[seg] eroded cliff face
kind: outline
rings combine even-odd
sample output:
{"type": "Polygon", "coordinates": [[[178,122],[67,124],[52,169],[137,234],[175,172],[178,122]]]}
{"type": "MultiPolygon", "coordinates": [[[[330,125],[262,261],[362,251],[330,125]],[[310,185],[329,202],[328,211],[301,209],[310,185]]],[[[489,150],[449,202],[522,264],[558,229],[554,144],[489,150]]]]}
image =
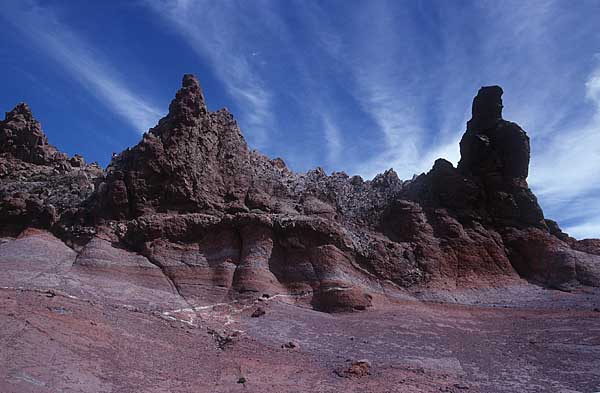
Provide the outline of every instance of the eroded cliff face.
{"type": "Polygon", "coordinates": [[[578,242],[564,234],[554,222],[545,219],[535,197],[528,187],[529,139],[520,126],[502,119],[501,87],[483,87],[473,101],[473,114],[461,143],[461,160],[457,168],[445,160],[437,160],[430,172],[403,183],[392,169],[368,181],[339,172],[328,176],[319,168],[304,174],[291,172],[281,159],[271,159],[249,149],[233,117],[225,110],[209,113],[197,78],[187,74],[166,116],[133,147],[114,157],[105,172],[79,158],[70,159],[51,147],[27,107],[17,106],[0,125],[0,203],[1,231],[13,235],[30,226],[50,230],[86,258],[85,270],[107,272],[130,260],[123,269],[133,277],[151,271],[165,277],[173,292],[189,301],[247,296],[285,294],[307,302],[317,309],[328,311],[364,309],[382,297],[409,291],[489,285],[501,285],[524,277],[540,284],[567,289],[581,284],[600,286],[600,259],[594,241],[578,242]]]}

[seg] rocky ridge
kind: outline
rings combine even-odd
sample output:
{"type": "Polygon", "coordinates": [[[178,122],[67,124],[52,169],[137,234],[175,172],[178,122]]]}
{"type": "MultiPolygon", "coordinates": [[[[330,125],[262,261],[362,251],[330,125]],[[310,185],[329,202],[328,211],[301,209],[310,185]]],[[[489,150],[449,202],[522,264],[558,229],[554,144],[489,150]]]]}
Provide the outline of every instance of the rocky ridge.
{"type": "Polygon", "coordinates": [[[387,297],[445,288],[462,288],[501,285],[524,278],[538,284],[568,290],[581,285],[600,286],[600,254],[597,240],[576,241],[563,233],[555,222],[546,219],[527,183],[529,159],[529,137],[518,125],[502,119],[502,89],[497,86],[481,88],[474,100],[472,117],[461,142],[461,160],[457,168],[440,158],[430,171],[410,181],[401,181],[392,169],[368,181],[339,172],[329,176],[320,168],[301,174],[290,171],[282,159],[271,159],[249,149],[232,115],[225,109],[210,113],[196,77],[187,74],[166,116],[133,147],[114,157],[105,171],[77,156],[70,158],[50,145],[26,104],[19,104],[0,124],[0,230],[3,236],[21,236],[12,242],[43,235],[45,242],[64,242],[75,251],[72,269],[108,276],[147,288],[160,286],[191,303],[244,297],[286,295],[324,311],[362,310],[387,297]],[[26,229],[32,227],[47,230],[55,236],[26,229]]]}
{"type": "Polygon", "coordinates": [[[69,157],[50,145],[39,123],[33,116],[27,104],[22,103],[6,114],[5,119],[0,124],[0,235],[9,235],[18,233],[29,227],[52,229],[56,233],[74,235],[76,231],[71,225],[82,221],[85,213],[83,206],[93,193],[95,180],[103,176],[103,170],[96,164],[86,164],[82,156],[69,157]]]}

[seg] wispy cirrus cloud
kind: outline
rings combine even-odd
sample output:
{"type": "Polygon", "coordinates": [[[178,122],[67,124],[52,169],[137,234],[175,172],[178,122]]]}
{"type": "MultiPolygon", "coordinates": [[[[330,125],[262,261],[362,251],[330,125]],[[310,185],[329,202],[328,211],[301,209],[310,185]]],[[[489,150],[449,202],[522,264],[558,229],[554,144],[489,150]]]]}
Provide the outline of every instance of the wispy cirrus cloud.
{"type": "Polygon", "coordinates": [[[11,24],[23,34],[30,42],[63,67],[72,78],[76,80],[101,103],[128,123],[138,132],[143,133],[156,124],[163,112],[155,107],[144,98],[129,90],[113,66],[109,65],[107,57],[92,48],[90,44],[61,22],[53,10],[33,1],[14,2],[2,1],[2,8],[5,22],[11,24]]]}
{"type": "Polygon", "coordinates": [[[501,77],[507,81],[505,88],[505,117],[517,122],[530,133],[532,150],[529,184],[537,195],[547,217],[557,219],[566,231],[579,238],[600,236],[600,178],[596,175],[600,170],[600,60],[597,55],[584,48],[583,41],[600,40],[594,19],[585,16],[600,13],[600,3],[587,3],[588,9],[570,7],[567,3],[548,0],[531,2],[518,2],[510,14],[506,12],[506,6],[491,6],[488,11],[497,25],[493,48],[504,48],[499,57],[505,58],[495,68],[505,74],[501,77]],[[520,60],[517,64],[503,53],[511,53],[520,60]],[[511,42],[518,48],[507,47],[511,42]]]}
{"type": "Polygon", "coordinates": [[[551,131],[551,137],[544,143],[543,150],[536,158],[538,162],[534,169],[530,183],[551,213],[559,214],[563,222],[567,224],[566,230],[574,236],[579,237],[598,237],[600,233],[600,179],[598,175],[600,171],[600,66],[598,66],[585,83],[585,90],[588,103],[594,106],[593,113],[586,121],[557,128],[551,131]]]}
{"type": "MultiPolygon", "coordinates": [[[[468,11],[470,18],[478,19],[481,29],[466,32],[461,25],[463,15],[454,8],[436,7],[439,19],[433,18],[432,23],[438,23],[438,42],[421,41],[422,28],[393,19],[388,25],[386,15],[394,13],[385,2],[370,4],[359,11],[363,17],[377,21],[377,25],[361,24],[360,34],[371,44],[365,50],[353,40],[351,44],[358,51],[344,61],[351,64],[357,98],[367,114],[373,118],[385,143],[373,158],[365,160],[358,168],[369,176],[392,165],[403,177],[429,169],[435,157],[443,157],[455,163],[459,160],[458,142],[466,121],[470,116],[470,100],[480,85],[501,84],[505,89],[505,117],[519,123],[530,132],[533,147],[530,182],[548,216],[556,218],[576,237],[598,237],[600,225],[600,178],[596,177],[600,170],[600,66],[588,71],[599,56],[575,51],[583,37],[593,37],[595,29],[593,20],[581,18],[581,10],[575,10],[560,2],[545,0],[524,3],[518,2],[500,5],[489,2],[468,11]],[[578,25],[577,34],[569,34],[574,23],[578,25]],[[413,64],[407,67],[407,57],[413,64]]],[[[410,12],[411,18],[418,19],[419,9],[410,12]]]]}
{"type": "MultiPolygon", "coordinates": [[[[349,25],[361,27],[348,32],[345,26],[334,23],[322,23],[317,28],[321,46],[334,61],[335,67],[350,77],[346,89],[358,104],[364,116],[371,120],[371,124],[360,131],[371,146],[370,154],[360,156],[359,160],[343,164],[364,177],[370,178],[390,167],[394,168],[402,178],[408,178],[431,168],[434,159],[441,156],[454,162],[458,161],[458,142],[463,125],[459,123],[465,118],[463,108],[454,113],[449,109],[456,109],[457,98],[449,94],[452,87],[459,88],[451,83],[434,86],[430,78],[424,77],[425,68],[416,73],[414,68],[425,64],[428,54],[422,49],[428,45],[419,38],[418,23],[410,18],[410,11],[404,12],[406,20],[393,15],[400,9],[392,2],[370,2],[359,8],[352,8],[339,19],[349,20],[349,25]],[[437,96],[439,107],[426,108],[428,97],[433,87],[437,96]],[[431,119],[434,112],[439,118],[434,123],[441,129],[433,130],[431,119]]],[[[447,68],[455,66],[446,60],[443,65],[447,68]]],[[[436,58],[433,54],[428,61],[435,62],[436,58]]]]}
{"type": "MultiPolygon", "coordinates": [[[[321,164],[329,171],[340,170],[370,178],[392,166],[404,180],[429,169],[436,158],[443,157],[457,164],[459,157],[458,143],[470,114],[471,99],[482,85],[499,84],[504,88],[505,118],[521,125],[531,137],[532,154],[529,181],[547,215],[578,237],[600,236],[600,200],[596,197],[600,192],[600,63],[600,37],[595,16],[600,14],[600,2],[579,2],[575,5],[558,0],[445,2],[403,2],[380,0],[349,6],[343,1],[322,2],[261,0],[251,2],[195,0],[144,0],[132,4],[130,12],[140,12],[141,18],[158,19],[191,47],[203,69],[208,68],[208,86],[222,85],[251,145],[271,155],[282,155],[294,170],[305,170],[321,164]]],[[[129,89],[114,65],[121,61],[101,52],[61,21],[59,11],[40,1],[15,2],[0,0],[5,20],[63,68],[104,105],[139,130],[151,126],[161,114],[150,101],[129,89]]],[[[156,51],[179,55],[167,48],[151,44],[156,51]]],[[[121,51],[129,44],[125,39],[121,51]]]]}
{"type": "Polygon", "coordinates": [[[239,4],[228,1],[223,2],[179,0],[149,0],[145,3],[179,33],[189,44],[202,60],[208,63],[240,110],[243,121],[247,128],[246,133],[252,145],[261,148],[267,143],[268,133],[274,126],[273,118],[272,95],[257,69],[260,61],[258,47],[245,46],[247,34],[253,30],[252,23],[263,23],[266,16],[257,17],[256,12],[260,11],[260,6],[248,3],[244,10],[240,10],[239,4]]]}
{"type": "Polygon", "coordinates": [[[329,163],[334,165],[339,162],[343,147],[344,141],[341,132],[332,120],[327,116],[323,114],[323,122],[322,126],[324,131],[325,140],[327,145],[327,159],[329,163]]]}
{"type": "MultiPolygon", "coordinates": [[[[235,104],[236,111],[251,146],[282,155],[297,169],[324,164],[333,169],[343,159],[344,147],[344,137],[340,131],[342,127],[334,113],[339,106],[332,98],[332,87],[322,82],[328,69],[319,67],[319,57],[325,53],[318,46],[298,47],[306,37],[298,32],[283,15],[288,7],[296,11],[299,23],[307,25],[308,10],[313,5],[300,2],[286,4],[272,1],[245,2],[225,1],[216,3],[202,0],[147,0],[146,4],[185,40],[217,77],[235,104]],[[297,148],[303,144],[314,145],[314,149],[301,151],[297,148]],[[324,148],[325,160],[319,158],[324,148]]],[[[302,32],[310,36],[310,29],[302,32]]]]}
{"type": "Polygon", "coordinates": [[[600,79],[591,53],[580,50],[580,43],[591,38],[596,28],[593,18],[585,18],[599,7],[591,3],[587,12],[553,0],[507,1],[500,5],[492,1],[457,4],[398,3],[391,1],[366,2],[356,7],[335,7],[335,17],[328,3],[286,2],[292,19],[276,1],[262,1],[260,5],[230,2],[213,3],[202,1],[148,0],[151,7],[165,18],[212,68],[242,111],[246,132],[256,147],[275,135],[288,144],[273,145],[296,165],[324,164],[333,170],[343,170],[369,178],[392,166],[404,180],[429,169],[437,157],[445,158],[456,164],[460,158],[458,144],[470,114],[471,99],[482,85],[499,84],[505,89],[505,118],[515,121],[528,131],[532,141],[532,158],[530,182],[548,216],[556,218],[577,236],[599,236],[591,231],[599,226],[586,213],[600,211],[600,203],[595,196],[600,189],[600,182],[595,175],[599,169],[600,79]],[[271,61],[260,65],[253,53],[264,55],[271,61]],[[290,112],[278,123],[277,114],[290,112]],[[583,200],[588,209],[575,208],[583,200]]]}
{"type": "Polygon", "coordinates": [[[598,238],[598,233],[600,233],[600,220],[596,219],[586,220],[582,223],[567,227],[566,228],[567,233],[574,237],[579,239],[590,238],[598,238]]]}

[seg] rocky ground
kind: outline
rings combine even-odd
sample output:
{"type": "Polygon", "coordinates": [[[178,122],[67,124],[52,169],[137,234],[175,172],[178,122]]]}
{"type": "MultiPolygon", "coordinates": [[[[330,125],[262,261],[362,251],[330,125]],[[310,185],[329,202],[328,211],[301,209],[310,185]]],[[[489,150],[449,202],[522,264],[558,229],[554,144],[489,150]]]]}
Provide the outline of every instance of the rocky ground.
{"type": "Polygon", "coordinates": [[[253,293],[242,297],[189,300],[181,296],[160,270],[152,265],[140,271],[130,254],[119,254],[120,268],[110,267],[111,254],[99,247],[92,255],[78,254],[47,232],[31,230],[19,239],[5,238],[0,241],[0,392],[310,392],[591,392],[600,390],[600,289],[585,286],[570,292],[547,289],[519,280],[509,285],[463,289],[430,289],[426,291],[400,291],[396,289],[377,296],[368,311],[330,314],[314,310],[307,301],[311,294],[253,293]]]}
{"type": "MultiPolygon", "coordinates": [[[[596,292],[565,293],[550,290],[534,296],[543,303],[505,307],[499,302],[494,307],[408,301],[396,301],[375,310],[359,313],[330,315],[289,303],[284,297],[244,304],[205,305],[192,311],[150,311],[128,305],[88,300],[59,292],[4,288],[0,292],[0,346],[0,392],[20,392],[351,392],[592,392],[600,390],[600,295],[596,292]],[[263,316],[251,317],[259,306],[266,311],[263,316]],[[364,361],[365,369],[351,366],[358,361],[364,361]],[[550,307],[544,301],[557,301],[561,305],[550,307]]],[[[537,290],[526,285],[519,290],[523,293],[537,290]]]]}

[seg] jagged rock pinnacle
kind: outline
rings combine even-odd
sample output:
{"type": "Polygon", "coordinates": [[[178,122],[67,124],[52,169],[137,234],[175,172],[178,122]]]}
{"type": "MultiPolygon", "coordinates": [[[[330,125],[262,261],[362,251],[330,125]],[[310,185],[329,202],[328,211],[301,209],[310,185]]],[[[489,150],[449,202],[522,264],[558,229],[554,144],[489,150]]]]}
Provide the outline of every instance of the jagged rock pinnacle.
{"type": "Polygon", "coordinates": [[[500,86],[494,85],[496,86],[485,86],[480,88],[476,97],[474,98],[472,108],[472,118],[469,123],[469,127],[478,130],[488,129],[496,125],[497,121],[502,120],[502,99],[503,91],[500,86]]]}
{"type": "Polygon", "coordinates": [[[200,89],[199,81],[198,80],[196,76],[192,74],[184,74],[182,82],[182,87],[194,87],[200,89]]]}
{"type": "Polygon", "coordinates": [[[49,145],[47,138],[42,129],[40,124],[33,116],[29,106],[25,103],[19,103],[14,109],[6,113],[5,121],[0,121],[0,152],[5,152],[9,153],[15,157],[25,161],[40,164],[49,162],[56,152],[55,148],[49,145]]]}
{"type": "Polygon", "coordinates": [[[182,81],[182,88],[177,92],[176,96],[170,105],[168,118],[182,122],[186,124],[193,124],[195,119],[203,118],[207,112],[204,95],[197,79],[193,74],[185,74],[182,81]]]}
{"type": "MultiPolygon", "coordinates": [[[[116,277],[121,277],[122,266],[130,267],[122,252],[135,256],[132,276],[145,281],[150,263],[159,267],[180,295],[191,301],[273,293],[294,295],[303,290],[308,304],[321,311],[364,310],[379,299],[384,281],[403,288],[448,285],[508,283],[521,276],[557,287],[587,283],[600,286],[600,257],[572,249],[556,224],[549,229],[536,199],[526,182],[529,159],[529,138],[518,125],[502,119],[501,87],[482,87],[473,102],[473,117],[461,142],[461,161],[458,167],[439,159],[430,172],[403,183],[391,169],[369,181],[339,173],[328,176],[321,167],[302,174],[286,170],[284,163],[249,149],[233,116],[224,110],[208,113],[200,85],[193,75],[185,75],[167,116],[135,146],[116,155],[105,172],[97,174],[78,157],[69,160],[39,138],[42,130],[25,105],[16,107],[10,121],[0,121],[0,234],[7,222],[11,234],[31,226],[51,229],[59,235],[84,247],[101,270],[107,264],[93,255],[109,255],[116,277]]],[[[596,243],[581,245],[595,253],[596,243]]]]}
{"type": "Polygon", "coordinates": [[[518,124],[502,119],[502,88],[498,86],[488,86],[480,89],[473,101],[473,117],[467,124],[467,129],[460,142],[461,159],[457,169],[465,175],[474,176],[482,185],[487,195],[488,203],[496,221],[502,220],[516,226],[523,222],[530,226],[545,227],[543,213],[534,195],[529,189],[526,181],[530,158],[530,141],[525,131],[518,124]]]}
{"type": "Polygon", "coordinates": [[[6,112],[5,122],[13,119],[17,117],[18,116],[22,116],[24,120],[28,121],[33,120],[33,115],[28,105],[28,104],[23,102],[16,105],[10,112],[6,112]]]}
{"type": "Polygon", "coordinates": [[[516,124],[502,119],[502,88],[498,86],[487,86],[481,88],[473,101],[472,118],[467,124],[467,130],[460,143],[461,157],[458,168],[464,173],[468,173],[480,176],[487,176],[493,174],[500,174],[507,179],[527,179],[530,154],[530,145],[528,135],[516,124]]]}

